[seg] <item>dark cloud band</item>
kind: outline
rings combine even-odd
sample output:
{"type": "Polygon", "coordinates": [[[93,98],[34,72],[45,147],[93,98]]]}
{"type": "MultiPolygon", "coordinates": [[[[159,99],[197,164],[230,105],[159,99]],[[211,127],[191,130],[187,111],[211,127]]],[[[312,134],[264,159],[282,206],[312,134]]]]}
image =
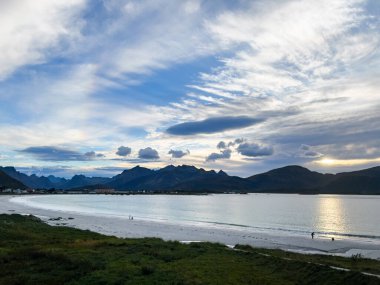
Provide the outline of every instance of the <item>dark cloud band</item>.
{"type": "Polygon", "coordinates": [[[244,128],[264,121],[264,119],[258,118],[253,118],[245,116],[227,116],[223,117],[218,117],[210,118],[200,121],[196,121],[183,123],[172,126],[168,128],[166,132],[172,135],[182,135],[209,134],[216,133],[228,130],[244,128]]]}
{"type": "Polygon", "coordinates": [[[21,150],[19,152],[30,154],[34,156],[37,159],[45,161],[86,161],[91,160],[105,156],[102,154],[97,154],[93,151],[87,152],[83,154],[79,152],[68,149],[52,146],[39,146],[35,147],[31,147],[21,150]]]}

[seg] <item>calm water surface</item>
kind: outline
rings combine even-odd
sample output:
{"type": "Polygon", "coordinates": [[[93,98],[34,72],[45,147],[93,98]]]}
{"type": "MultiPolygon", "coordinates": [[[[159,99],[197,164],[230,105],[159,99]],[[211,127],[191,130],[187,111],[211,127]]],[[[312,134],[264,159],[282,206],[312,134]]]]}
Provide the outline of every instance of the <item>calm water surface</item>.
{"type": "Polygon", "coordinates": [[[94,215],[108,215],[128,218],[129,215],[133,215],[135,219],[156,220],[178,223],[188,223],[219,227],[232,227],[244,230],[251,230],[280,233],[286,235],[309,235],[312,230],[326,237],[330,235],[353,238],[380,239],[380,196],[332,195],[253,194],[244,195],[234,194],[224,195],[220,194],[207,196],[157,195],[63,195],[27,196],[14,198],[14,201],[26,203],[31,206],[47,209],[84,213],[94,215]]]}

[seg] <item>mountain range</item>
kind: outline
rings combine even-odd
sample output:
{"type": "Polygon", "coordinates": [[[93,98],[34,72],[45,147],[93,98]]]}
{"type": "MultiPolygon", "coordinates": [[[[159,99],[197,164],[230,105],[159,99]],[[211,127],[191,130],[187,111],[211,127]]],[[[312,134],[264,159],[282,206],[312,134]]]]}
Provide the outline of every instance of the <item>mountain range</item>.
{"type": "Polygon", "coordinates": [[[69,179],[58,177],[51,175],[46,177],[44,176],[38,176],[34,174],[28,175],[18,171],[13,167],[0,167],[0,171],[4,173],[10,177],[20,182],[24,185],[29,188],[40,189],[52,189],[52,188],[65,190],[100,184],[104,184],[112,180],[111,178],[97,177],[87,177],[83,175],[76,175],[69,179]]]}
{"type": "Polygon", "coordinates": [[[2,171],[0,169],[0,189],[5,189],[9,188],[14,189],[22,189],[27,188],[21,182],[11,177],[2,171]]]}
{"type": "Polygon", "coordinates": [[[380,166],[358,171],[330,174],[324,174],[309,170],[303,167],[294,165],[279,168],[263,173],[244,178],[228,175],[222,171],[206,170],[187,165],[177,166],[170,165],[158,170],[154,170],[138,166],[127,170],[111,178],[97,177],[87,177],[83,175],[76,175],[69,179],[52,176],[27,175],[18,171],[13,167],[0,167],[0,188],[10,184],[19,188],[26,187],[40,189],[49,189],[53,188],[66,190],[75,189],[83,189],[106,188],[121,191],[137,191],[141,190],[163,192],[173,192],[173,191],[190,193],[213,192],[241,192],[264,193],[289,193],[312,194],[380,194],[380,166]]]}

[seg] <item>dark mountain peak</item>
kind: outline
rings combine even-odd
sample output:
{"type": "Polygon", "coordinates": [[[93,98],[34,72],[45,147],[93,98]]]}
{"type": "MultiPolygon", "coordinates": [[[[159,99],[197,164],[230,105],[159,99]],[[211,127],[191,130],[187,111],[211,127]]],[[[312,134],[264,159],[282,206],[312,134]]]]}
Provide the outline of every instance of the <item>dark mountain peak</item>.
{"type": "Polygon", "coordinates": [[[219,170],[217,174],[221,176],[227,176],[229,175],[222,170],[219,170]]]}
{"type": "Polygon", "coordinates": [[[194,166],[186,165],[180,165],[176,166],[172,165],[169,165],[165,167],[158,170],[157,172],[176,172],[191,173],[198,172],[201,170],[194,166]]]}
{"type": "Polygon", "coordinates": [[[312,172],[308,169],[304,167],[297,165],[291,165],[287,166],[271,170],[265,173],[277,173],[281,172],[288,173],[308,173],[312,172]]]}
{"type": "Polygon", "coordinates": [[[301,166],[295,165],[287,166],[275,169],[269,171],[261,174],[257,174],[247,178],[249,180],[253,183],[252,187],[261,190],[276,190],[285,189],[289,190],[300,189],[307,189],[316,188],[329,182],[330,177],[326,175],[317,172],[313,172],[306,168],[301,166]]]}
{"type": "Polygon", "coordinates": [[[144,170],[148,168],[142,167],[139,165],[138,165],[128,170],[139,170],[144,169],[144,170]]]}
{"type": "Polygon", "coordinates": [[[195,172],[202,171],[202,170],[197,168],[194,166],[186,165],[178,166],[181,167],[179,168],[188,172],[195,172]]]}
{"type": "Polygon", "coordinates": [[[177,169],[175,168],[178,168],[173,165],[169,165],[165,167],[158,170],[159,171],[171,171],[177,169]]]}
{"type": "Polygon", "coordinates": [[[359,175],[360,176],[378,177],[380,176],[380,166],[377,166],[370,168],[356,171],[348,172],[337,173],[336,175],[339,176],[356,175],[355,176],[359,175]]]}
{"type": "Polygon", "coordinates": [[[19,181],[13,178],[6,173],[4,171],[0,170],[0,189],[4,189],[8,188],[15,189],[24,189],[26,188],[24,184],[23,184],[19,181]]]}
{"type": "Polygon", "coordinates": [[[50,175],[46,178],[52,183],[53,183],[56,188],[58,188],[63,187],[61,186],[69,180],[66,179],[61,177],[57,177],[53,175],[50,175]]]}
{"type": "Polygon", "coordinates": [[[9,167],[0,168],[2,170],[8,175],[14,179],[18,180],[20,182],[24,185],[31,188],[50,188],[52,187],[52,183],[45,177],[40,177],[34,174],[30,176],[27,175],[16,170],[14,167],[8,166],[9,167]]]}
{"type": "Polygon", "coordinates": [[[122,173],[112,177],[111,181],[107,182],[104,186],[117,189],[125,189],[125,185],[127,185],[130,181],[153,174],[156,171],[154,171],[150,169],[138,166],[123,171],[122,173]]]}
{"type": "Polygon", "coordinates": [[[195,167],[195,166],[183,164],[184,165],[179,166],[179,167],[187,169],[199,169],[195,167]]]}
{"type": "Polygon", "coordinates": [[[77,174],[79,175],[74,175],[71,180],[75,180],[84,179],[86,178],[86,176],[82,174],[77,174]]]}
{"type": "Polygon", "coordinates": [[[16,167],[11,166],[8,166],[4,167],[0,167],[0,169],[2,169],[7,172],[16,172],[18,171],[14,168],[16,167]]]}
{"type": "Polygon", "coordinates": [[[129,169],[125,169],[121,174],[124,174],[134,172],[132,173],[139,172],[151,171],[153,170],[143,167],[142,167],[138,165],[134,167],[129,169]]]}

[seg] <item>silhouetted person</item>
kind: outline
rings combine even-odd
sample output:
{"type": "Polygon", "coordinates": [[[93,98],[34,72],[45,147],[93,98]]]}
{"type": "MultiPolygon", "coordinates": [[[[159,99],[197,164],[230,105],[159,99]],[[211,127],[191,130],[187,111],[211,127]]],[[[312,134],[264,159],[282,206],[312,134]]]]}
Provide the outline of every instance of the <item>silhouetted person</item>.
{"type": "Polygon", "coordinates": [[[313,231],[311,234],[312,239],[314,239],[314,237],[315,233],[313,231]]]}
{"type": "Polygon", "coordinates": [[[335,240],[333,236],[331,240],[334,241],[335,240]]]}

